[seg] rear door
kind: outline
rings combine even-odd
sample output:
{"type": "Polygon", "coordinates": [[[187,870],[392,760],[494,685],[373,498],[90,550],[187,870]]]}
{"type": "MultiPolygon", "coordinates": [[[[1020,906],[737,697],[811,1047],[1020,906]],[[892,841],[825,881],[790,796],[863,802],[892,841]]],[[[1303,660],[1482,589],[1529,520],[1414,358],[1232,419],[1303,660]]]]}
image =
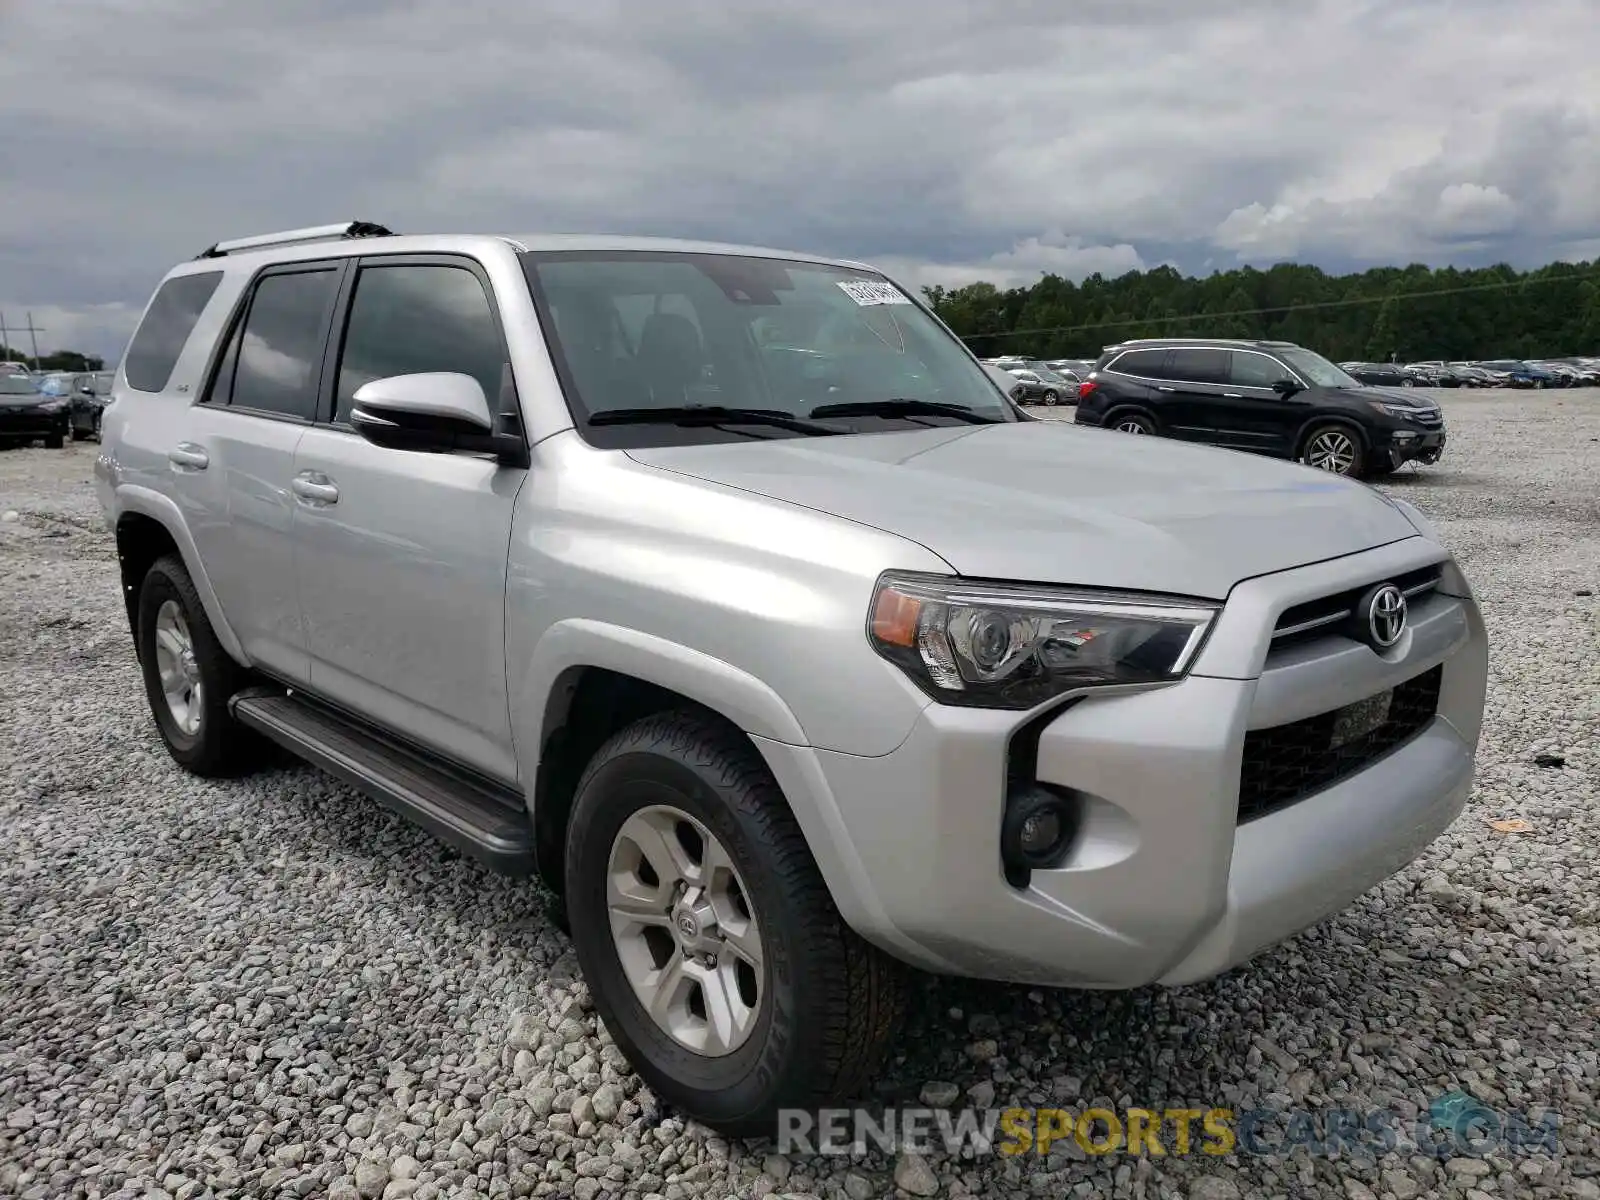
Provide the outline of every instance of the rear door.
{"type": "Polygon", "coordinates": [[[1230,414],[1224,399],[1228,377],[1228,351],[1220,348],[1204,347],[1181,347],[1170,350],[1163,371],[1166,385],[1172,389],[1166,404],[1172,414],[1167,423],[1173,435],[1189,440],[1226,445],[1235,445],[1236,434],[1229,427],[1230,414]]]}
{"type": "Polygon", "coordinates": [[[254,279],[236,316],[199,402],[190,409],[184,439],[168,450],[175,491],[221,607],[251,661],[288,681],[305,683],[308,673],[291,529],[294,507],[290,487],[296,446],[314,418],[333,307],[346,266],[338,260],[269,267],[254,279]]]}
{"type": "Polygon", "coordinates": [[[411,452],[380,447],[362,438],[347,424],[354,391],[374,379],[425,372],[459,372],[477,379],[494,409],[501,401],[508,356],[489,280],[475,260],[451,256],[375,256],[361,259],[349,282],[341,333],[329,350],[322,418],[298,443],[293,466],[293,510],[301,608],[306,616],[311,691],[376,721],[396,734],[506,783],[517,779],[507,705],[504,605],[512,507],[526,473],[485,455],[411,452]]]}

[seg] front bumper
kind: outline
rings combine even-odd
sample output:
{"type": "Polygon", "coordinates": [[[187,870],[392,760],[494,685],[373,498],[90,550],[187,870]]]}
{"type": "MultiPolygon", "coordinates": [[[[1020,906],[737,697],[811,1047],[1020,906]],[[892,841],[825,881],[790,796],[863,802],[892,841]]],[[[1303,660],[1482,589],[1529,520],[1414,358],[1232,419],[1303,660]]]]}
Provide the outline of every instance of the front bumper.
{"type": "Polygon", "coordinates": [[[65,437],[69,429],[69,411],[64,407],[52,412],[30,412],[15,410],[0,410],[0,439],[23,440],[61,436],[65,437]]]}
{"type": "Polygon", "coordinates": [[[1409,424],[1391,431],[1386,441],[1377,444],[1376,449],[1390,454],[1393,465],[1397,466],[1410,461],[1436,462],[1443,454],[1448,442],[1448,433],[1444,427],[1428,428],[1409,424]]]}
{"type": "Polygon", "coordinates": [[[1054,986],[1116,988],[1185,983],[1215,975],[1330,915],[1410,861],[1457,817],[1469,793],[1483,704],[1487,659],[1482,620],[1452,564],[1445,563],[1446,584],[1414,603],[1415,622],[1397,647],[1382,655],[1343,637],[1269,655],[1272,624],[1286,607],[1442,560],[1443,551],[1421,538],[1238,586],[1190,677],[1178,685],[1148,691],[1087,696],[1046,719],[1037,741],[1036,779],[1079,796],[1083,826],[1063,867],[1034,872],[1026,888],[1013,887],[1003,876],[998,845],[1012,737],[1032,716],[930,705],[903,746],[878,759],[815,751],[833,807],[873,894],[844,906],[861,933],[895,955],[934,972],[1054,986]],[[1268,815],[1237,823],[1245,733],[1343,707],[1443,664],[1437,712],[1420,733],[1359,771],[1268,815]]]}

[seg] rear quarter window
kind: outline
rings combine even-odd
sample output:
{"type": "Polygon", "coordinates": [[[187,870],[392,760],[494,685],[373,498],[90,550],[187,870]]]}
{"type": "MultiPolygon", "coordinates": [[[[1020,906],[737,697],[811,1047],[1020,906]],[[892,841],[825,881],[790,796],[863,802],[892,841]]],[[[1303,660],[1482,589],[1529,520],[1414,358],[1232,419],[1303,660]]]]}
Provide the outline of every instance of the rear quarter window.
{"type": "Polygon", "coordinates": [[[125,354],[125,376],[128,386],[140,391],[159,392],[166,388],[179,357],[201,314],[215,292],[223,276],[221,270],[183,275],[169,279],[159,287],[125,354]]]}
{"type": "Polygon", "coordinates": [[[1161,378],[1163,365],[1168,353],[1165,349],[1127,351],[1113,360],[1105,369],[1122,374],[1151,378],[1161,378]]]}

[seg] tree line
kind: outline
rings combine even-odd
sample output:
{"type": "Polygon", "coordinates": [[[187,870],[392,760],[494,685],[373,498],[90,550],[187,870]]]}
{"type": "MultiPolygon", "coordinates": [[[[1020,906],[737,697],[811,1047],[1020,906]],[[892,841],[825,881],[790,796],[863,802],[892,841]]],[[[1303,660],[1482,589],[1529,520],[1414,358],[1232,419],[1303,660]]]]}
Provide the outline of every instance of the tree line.
{"type": "Polygon", "coordinates": [[[1600,262],[1556,263],[1521,273],[1506,265],[1467,270],[1421,266],[1375,268],[1358,274],[1330,275],[1314,266],[1286,263],[1265,270],[1243,267],[1198,279],[1166,266],[1107,279],[1097,273],[1076,284],[1050,274],[1030,286],[1002,290],[989,283],[923,289],[934,310],[982,357],[1095,358],[1106,345],[1139,337],[1186,336],[1277,339],[1298,343],[1337,361],[1478,360],[1600,354],[1600,262]]]}
{"type": "MultiPolygon", "coordinates": [[[[104,368],[103,358],[70,350],[59,350],[48,354],[38,356],[36,368],[39,372],[85,372],[98,371],[104,368]]],[[[0,344],[0,362],[18,362],[35,365],[34,356],[20,349],[0,344]]]]}

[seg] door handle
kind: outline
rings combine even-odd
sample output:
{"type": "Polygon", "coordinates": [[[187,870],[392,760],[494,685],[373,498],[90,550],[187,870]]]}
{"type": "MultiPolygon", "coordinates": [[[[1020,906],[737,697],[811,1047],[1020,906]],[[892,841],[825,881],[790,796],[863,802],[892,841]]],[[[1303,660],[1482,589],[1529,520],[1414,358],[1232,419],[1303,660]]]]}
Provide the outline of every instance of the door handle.
{"type": "Polygon", "coordinates": [[[169,464],[177,471],[203,471],[209,466],[209,457],[203,448],[191,442],[183,442],[168,451],[169,464]]]}
{"type": "Polygon", "coordinates": [[[307,471],[299,474],[293,480],[291,486],[295,494],[302,499],[316,505],[330,505],[338,502],[339,493],[336,485],[326,476],[316,472],[307,471]]]}
{"type": "Polygon", "coordinates": [[[1224,398],[1242,398],[1242,395],[1238,393],[1225,392],[1221,394],[1224,398]]]}
{"type": "Polygon", "coordinates": [[[1174,393],[1175,389],[1171,387],[1158,385],[1157,391],[1165,393],[1174,393]]]}

